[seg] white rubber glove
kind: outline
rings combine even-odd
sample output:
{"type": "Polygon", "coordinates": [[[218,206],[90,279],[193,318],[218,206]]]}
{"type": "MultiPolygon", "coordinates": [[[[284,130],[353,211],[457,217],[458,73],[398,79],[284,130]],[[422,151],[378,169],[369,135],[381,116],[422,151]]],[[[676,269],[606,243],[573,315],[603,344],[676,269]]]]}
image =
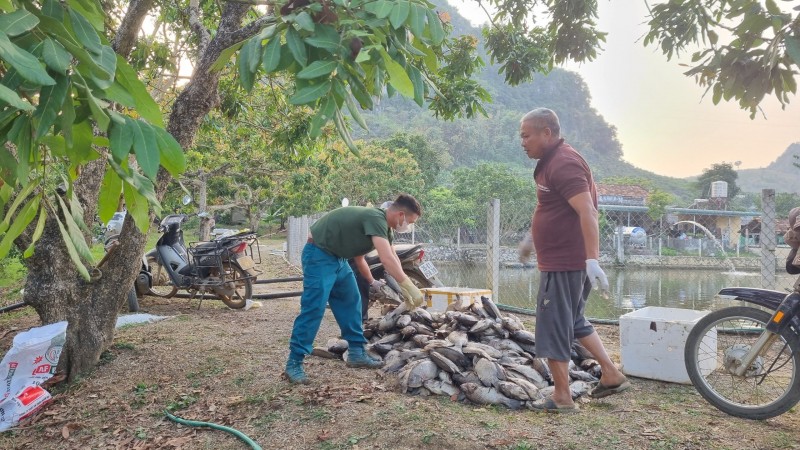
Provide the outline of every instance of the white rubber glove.
{"type": "Polygon", "coordinates": [[[424,300],[422,292],[414,285],[410,278],[406,277],[403,282],[399,283],[405,303],[408,309],[411,310],[422,305],[424,300]]]}
{"type": "Polygon", "coordinates": [[[532,238],[532,235],[530,231],[528,231],[523,239],[518,246],[518,258],[521,263],[527,263],[530,259],[531,255],[535,250],[532,238]]]}
{"type": "Polygon", "coordinates": [[[586,259],[586,272],[588,276],[593,288],[597,290],[599,288],[606,292],[609,288],[609,283],[606,275],[600,266],[598,261],[595,259],[586,259]],[[597,285],[599,280],[599,286],[597,285]]]}
{"type": "Polygon", "coordinates": [[[385,281],[376,279],[370,284],[370,289],[369,287],[370,292],[379,292],[381,289],[386,283],[385,281]]]}

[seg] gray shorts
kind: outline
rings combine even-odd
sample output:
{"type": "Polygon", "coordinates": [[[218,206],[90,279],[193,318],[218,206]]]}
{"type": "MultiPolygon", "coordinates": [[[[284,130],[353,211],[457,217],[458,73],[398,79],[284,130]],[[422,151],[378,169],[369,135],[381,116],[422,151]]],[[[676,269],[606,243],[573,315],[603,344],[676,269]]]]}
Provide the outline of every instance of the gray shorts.
{"type": "Polygon", "coordinates": [[[561,361],[569,361],[573,339],[578,339],[591,335],[594,331],[593,326],[585,319],[584,314],[586,300],[591,290],[591,284],[586,275],[585,271],[570,271],[566,272],[542,272],[537,300],[535,339],[536,356],[561,361]]]}

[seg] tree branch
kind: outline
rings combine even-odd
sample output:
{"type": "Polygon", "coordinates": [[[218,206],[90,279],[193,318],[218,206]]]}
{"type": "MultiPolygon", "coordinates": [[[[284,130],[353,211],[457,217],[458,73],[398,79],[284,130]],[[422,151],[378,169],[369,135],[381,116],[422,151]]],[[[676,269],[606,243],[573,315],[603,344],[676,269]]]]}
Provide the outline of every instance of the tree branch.
{"type": "Polygon", "coordinates": [[[127,59],[136,41],[136,36],[141,29],[145,18],[153,6],[155,0],[132,0],[120,25],[113,42],[112,47],[116,53],[120,55],[123,59],[127,59]]]}
{"type": "Polygon", "coordinates": [[[198,55],[202,55],[205,51],[211,39],[209,31],[204,27],[200,18],[199,0],[190,0],[190,4],[188,10],[190,28],[192,29],[197,36],[198,40],[198,55]]]}
{"type": "Polygon", "coordinates": [[[278,20],[272,15],[263,15],[241,28],[229,34],[225,35],[224,39],[220,39],[220,43],[223,48],[226,48],[253,36],[266,26],[274,23],[278,20]]]}

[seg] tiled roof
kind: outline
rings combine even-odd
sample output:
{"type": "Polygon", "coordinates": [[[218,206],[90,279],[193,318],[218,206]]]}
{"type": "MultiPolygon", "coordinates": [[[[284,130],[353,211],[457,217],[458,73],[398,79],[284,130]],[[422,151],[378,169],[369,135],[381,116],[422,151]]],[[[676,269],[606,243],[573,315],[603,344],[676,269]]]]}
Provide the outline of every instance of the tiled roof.
{"type": "Polygon", "coordinates": [[[597,184],[597,192],[598,196],[617,196],[646,199],[649,196],[648,191],[640,186],[630,185],[619,185],[597,184]]]}

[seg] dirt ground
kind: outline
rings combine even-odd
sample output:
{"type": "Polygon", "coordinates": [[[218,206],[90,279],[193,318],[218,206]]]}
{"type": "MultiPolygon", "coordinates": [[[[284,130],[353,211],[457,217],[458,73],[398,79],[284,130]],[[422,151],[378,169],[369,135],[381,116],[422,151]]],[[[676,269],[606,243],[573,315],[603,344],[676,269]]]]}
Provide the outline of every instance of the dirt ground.
{"type": "MultiPolygon", "coordinates": [[[[164,410],[186,419],[225,425],[243,432],[265,449],[399,449],[434,448],[475,449],[576,449],[599,448],[632,449],[753,449],[800,448],[800,413],[796,408],[783,416],[765,421],[749,421],[728,416],[707,404],[690,386],[634,378],[632,390],[600,400],[580,399],[580,414],[556,415],[458,403],[444,397],[413,397],[399,393],[394,377],[377,370],[349,369],[340,361],[308,357],[306,367],[312,382],[309,386],[293,386],[280,379],[293,320],[299,310],[299,298],[263,300],[263,307],[234,311],[214,300],[198,300],[142,298],[142,312],[170,317],[160,322],[119,328],[114,343],[93,374],[68,386],[53,388],[54,401],[28,423],[0,435],[0,449],[245,449],[247,445],[224,431],[179,425],[165,418],[164,410]]],[[[288,265],[279,252],[263,251],[262,278],[279,278],[299,275],[299,270],[288,265]]],[[[0,330],[0,352],[8,351],[14,333],[39,324],[34,313],[16,316],[11,328],[0,330]]],[[[619,361],[618,329],[614,326],[598,326],[599,332],[615,360],[619,361]]],[[[320,344],[338,335],[338,328],[328,312],[317,339],[320,344]]],[[[300,291],[302,285],[295,283],[258,285],[258,292],[300,291]]],[[[534,317],[524,317],[527,329],[532,329],[534,317]]],[[[380,314],[374,307],[370,315],[380,314]]]]}

